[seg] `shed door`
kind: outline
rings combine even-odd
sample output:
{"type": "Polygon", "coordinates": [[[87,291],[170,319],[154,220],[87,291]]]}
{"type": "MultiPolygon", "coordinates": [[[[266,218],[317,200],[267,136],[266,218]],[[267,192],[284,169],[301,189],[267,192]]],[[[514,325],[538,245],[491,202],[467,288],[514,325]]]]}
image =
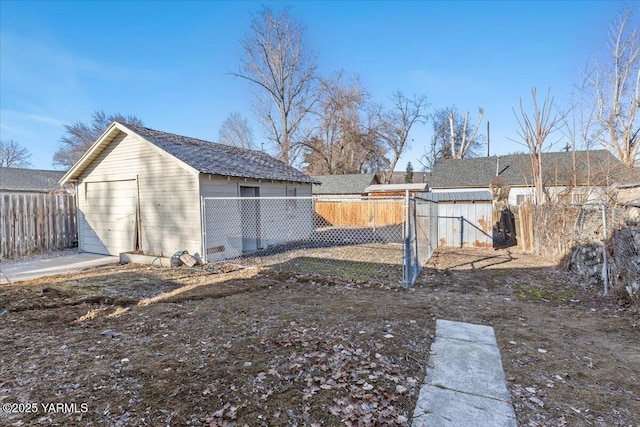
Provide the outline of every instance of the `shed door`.
{"type": "MultiPolygon", "coordinates": [[[[244,253],[256,251],[261,248],[260,239],[259,240],[260,232],[259,219],[260,217],[258,200],[242,199],[241,202],[241,218],[242,240],[242,252],[244,253]]],[[[259,187],[240,187],[240,194],[241,198],[255,198],[259,196],[259,187]]]]}
{"type": "Polygon", "coordinates": [[[135,249],[136,240],[137,216],[136,212],[137,206],[137,184],[135,179],[129,180],[90,182],[86,184],[85,218],[89,229],[83,238],[81,249],[87,252],[117,255],[122,252],[128,252],[135,249]]]}

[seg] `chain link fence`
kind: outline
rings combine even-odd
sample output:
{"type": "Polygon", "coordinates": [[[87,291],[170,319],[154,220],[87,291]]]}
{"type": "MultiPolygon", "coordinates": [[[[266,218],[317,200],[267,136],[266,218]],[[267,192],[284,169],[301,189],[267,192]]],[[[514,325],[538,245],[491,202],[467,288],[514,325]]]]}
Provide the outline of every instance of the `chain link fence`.
{"type": "Polygon", "coordinates": [[[405,252],[408,258],[405,263],[405,277],[409,283],[414,283],[421,271],[423,266],[432,255],[437,247],[438,239],[438,204],[437,202],[416,196],[410,199],[409,206],[409,218],[408,237],[406,244],[405,252]]]}
{"type": "Polygon", "coordinates": [[[359,281],[372,281],[393,284],[403,283],[403,254],[405,234],[406,202],[400,197],[345,198],[307,197],[237,197],[233,198],[203,198],[203,224],[204,260],[208,263],[224,261],[247,265],[258,265],[281,271],[300,273],[308,273],[359,281]]]}
{"type": "Polygon", "coordinates": [[[637,302],[640,296],[640,208],[600,204],[584,204],[582,205],[547,205],[531,207],[535,252],[553,260],[562,262],[565,267],[580,275],[587,283],[592,282],[602,286],[603,293],[608,294],[611,286],[617,292],[625,293],[637,302]]]}
{"type": "Polygon", "coordinates": [[[280,271],[320,275],[358,281],[368,281],[407,286],[415,281],[424,263],[431,255],[437,244],[437,204],[426,200],[410,199],[403,197],[254,197],[202,198],[203,222],[204,261],[208,263],[224,262],[265,267],[280,271]]]}

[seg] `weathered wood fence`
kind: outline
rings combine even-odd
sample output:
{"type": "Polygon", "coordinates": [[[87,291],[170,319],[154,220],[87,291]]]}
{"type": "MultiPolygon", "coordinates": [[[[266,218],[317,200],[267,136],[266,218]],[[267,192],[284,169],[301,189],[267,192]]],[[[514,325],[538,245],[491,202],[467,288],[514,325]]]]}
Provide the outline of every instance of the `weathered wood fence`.
{"type": "Polygon", "coordinates": [[[10,258],[66,248],[71,247],[77,244],[76,209],[75,195],[12,193],[0,193],[0,259],[10,258]]]}

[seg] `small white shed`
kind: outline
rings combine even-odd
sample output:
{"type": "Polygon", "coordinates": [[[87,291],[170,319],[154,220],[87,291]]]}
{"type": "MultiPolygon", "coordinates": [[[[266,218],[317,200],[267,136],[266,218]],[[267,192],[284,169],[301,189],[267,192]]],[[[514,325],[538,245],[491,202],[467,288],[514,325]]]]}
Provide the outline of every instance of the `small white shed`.
{"type": "MultiPolygon", "coordinates": [[[[206,250],[202,231],[204,225],[202,203],[203,197],[262,197],[311,196],[312,178],[263,152],[224,145],[136,126],[114,122],[63,177],[61,183],[74,182],[77,189],[78,211],[78,244],[81,251],[114,255],[124,252],[137,251],[150,255],[170,256],[181,249],[200,256],[206,250]]],[[[230,221],[234,227],[250,229],[263,219],[242,214],[232,218],[216,218],[218,222],[230,221]]],[[[301,209],[312,209],[303,203],[301,209]]]]}

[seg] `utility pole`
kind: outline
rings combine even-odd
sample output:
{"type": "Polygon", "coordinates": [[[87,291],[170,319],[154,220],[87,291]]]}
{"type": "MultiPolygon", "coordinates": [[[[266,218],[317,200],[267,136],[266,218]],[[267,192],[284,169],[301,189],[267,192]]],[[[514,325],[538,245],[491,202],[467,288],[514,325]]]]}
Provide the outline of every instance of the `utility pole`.
{"type": "Polygon", "coordinates": [[[487,121],[487,157],[491,156],[490,155],[490,123],[491,122],[487,121]]]}

